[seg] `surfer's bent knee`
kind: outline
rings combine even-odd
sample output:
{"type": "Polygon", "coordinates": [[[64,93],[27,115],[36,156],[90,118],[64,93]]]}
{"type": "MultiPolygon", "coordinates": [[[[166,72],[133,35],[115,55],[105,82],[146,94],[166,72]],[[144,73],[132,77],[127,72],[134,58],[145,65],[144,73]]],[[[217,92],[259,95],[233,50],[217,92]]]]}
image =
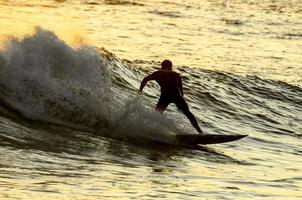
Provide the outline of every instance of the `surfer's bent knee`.
{"type": "Polygon", "coordinates": [[[160,107],[155,107],[155,111],[160,112],[162,115],[165,109],[160,107]]]}

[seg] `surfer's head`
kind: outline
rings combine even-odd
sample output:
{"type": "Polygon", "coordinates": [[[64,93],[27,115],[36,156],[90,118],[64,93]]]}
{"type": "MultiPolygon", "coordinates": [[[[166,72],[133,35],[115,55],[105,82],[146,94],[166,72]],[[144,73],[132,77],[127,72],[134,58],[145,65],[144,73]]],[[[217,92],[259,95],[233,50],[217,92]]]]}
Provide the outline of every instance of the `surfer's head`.
{"type": "Polygon", "coordinates": [[[167,70],[171,71],[172,69],[172,62],[171,61],[166,59],[167,60],[164,60],[161,64],[161,69],[166,70],[167,70]]]}

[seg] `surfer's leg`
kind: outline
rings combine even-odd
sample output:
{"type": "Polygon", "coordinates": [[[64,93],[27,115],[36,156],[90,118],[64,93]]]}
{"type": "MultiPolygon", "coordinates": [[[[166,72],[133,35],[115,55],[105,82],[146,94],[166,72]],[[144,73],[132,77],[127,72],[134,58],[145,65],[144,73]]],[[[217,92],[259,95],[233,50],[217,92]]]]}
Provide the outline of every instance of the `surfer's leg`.
{"type": "Polygon", "coordinates": [[[182,97],[180,98],[175,102],[178,109],[182,111],[186,116],[189,120],[192,125],[197,131],[197,132],[201,134],[202,133],[203,133],[199,126],[197,121],[193,114],[191,113],[187,104],[185,100],[182,97]]]}
{"type": "Polygon", "coordinates": [[[162,96],[161,96],[156,106],[155,110],[161,113],[163,113],[166,109],[169,104],[169,101],[162,96]]]}

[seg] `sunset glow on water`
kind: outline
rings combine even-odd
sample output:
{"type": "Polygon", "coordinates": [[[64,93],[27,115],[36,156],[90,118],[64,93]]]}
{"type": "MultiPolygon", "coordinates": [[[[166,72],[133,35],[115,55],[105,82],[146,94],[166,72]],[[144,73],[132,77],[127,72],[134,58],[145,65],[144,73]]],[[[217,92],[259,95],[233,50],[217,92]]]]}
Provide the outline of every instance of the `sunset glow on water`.
{"type": "Polygon", "coordinates": [[[266,0],[262,1],[242,0],[165,0],[136,1],[130,0],[60,0],[30,0],[8,1],[0,0],[0,199],[202,199],[302,199],[302,150],[301,146],[302,126],[302,2],[298,0],[266,0]],[[173,144],[175,134],[196,133],[186,118],[172,103],[162,115],[153,111],[159,96],[159,88],[155,83],[148,83],[142,96],[137,96],[137,90],[143,77],[160,67],[161,60],[168,58],[173,61],[174,68],[183,78],[185,98],[203,130],[212,134],[249,134],[246,138],[230,143],[202,146],[199,150],[180,147],[173,144]]]}

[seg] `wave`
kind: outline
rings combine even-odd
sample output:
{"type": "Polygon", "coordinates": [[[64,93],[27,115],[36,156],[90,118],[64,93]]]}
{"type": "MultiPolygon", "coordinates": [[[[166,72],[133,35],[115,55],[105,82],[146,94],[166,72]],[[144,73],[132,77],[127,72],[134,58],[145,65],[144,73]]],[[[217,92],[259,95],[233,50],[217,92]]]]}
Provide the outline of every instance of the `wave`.
{"type": "MultiPolygon", "coordinates": [[[[102,118],[99,105],[106,104],[110,97],[110,79],[109,72],[100,56],[96,50],[88,46],[84,46],[74,49],[70,47],[61,40],[52,32],[36,27],[35,32],[32,36],[28,36],[20,40],[13,38],[7,41],[1,53],[1,89],[0,93],[1,99],[4,103],[24,116],[34,120],[42,120],[59,123],[62,120],[67,119],[76,121],[80,117],[85,122],[92,118],[102,118]]],[[[102,107],[103,110],[107,107],[102,107]]]]}
{"type": "MultiPolygon", "coordinates": [[[[86,45],[71,47],[57,37],[53,32],[36,27],[33,35],[27,36],[22,39],[12,38],[8,39],[0,53],[0,99],[4,107],[12,110],[27,119],[66,126],[74,128],[91,128],[103,135],[125,139],[129,138],[157,140],[170,143],[174,140],[171,136],[178,133],[193,132],[188,120],[171,105],[164,116],[152,110],[158,98],[158,86],[154,83],[149,83],[145,90],[145,97],[136,96],[136,92],[142,78],[153,70],[157,69],[160,63],[156,61],[128,60],[122,60],[104,48],[100,49],[86,45]]],[[[185,97],[201,125],[206,132],[217,133],[241,133],[250,134],[259,133],[281,134],[299,136],[302,129],[301,125],[302,107],[302,88],[284,82],[262,79],[256,76],[241,76],[225,72],[182,66],[176,69],[183,76],[185,97]]]]}
{"type": "MultiPolygon", "coordinates": [[[[137,137],[153,137],[151,133],[169,133],[169,128],[174,131],[173,121],[145,108],[142,104],[139,99],[127,92],[126,87],[137,74],[126,67],[124,67],[123,62],[107,51],[103,49],[97,49],[86,45],[74,48],[70,47],[63,41],[58,38],[53,32],[36,27],[33,35],[27,36],[19,41],[17,38],[10,38],[5,44],[1,52],[0,79],[0,99],[3,104],[28,119],[74,127],[74,128],[89,127],[99,130],[104,134],[109,134],[116,137],[127,137],[134,134],[137,137]],[[165,123],[172,125],[170,126],[162,125],[165,123]],[[123,86],[122,90],[117,86],[123,86]]],[[[131,83],[137,87],[138,82],[138,77],[137,81],[131,83]]],[[[161,134],[163,140],[166,134],[161,134]]]]}

